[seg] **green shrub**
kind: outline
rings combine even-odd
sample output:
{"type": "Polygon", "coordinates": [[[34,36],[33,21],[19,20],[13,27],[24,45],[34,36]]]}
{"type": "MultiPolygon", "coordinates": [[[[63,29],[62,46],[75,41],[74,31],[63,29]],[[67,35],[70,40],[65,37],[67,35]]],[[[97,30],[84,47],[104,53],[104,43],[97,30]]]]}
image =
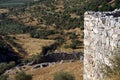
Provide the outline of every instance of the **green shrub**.
{"type": "Polygon", "coordinates": [[[0,80],[9,80],[7,75],[0,75],[0,80]]]}
{"type": "Polygon", "coordinates": [[[45,60],[45,56],[41,54],[36,54],[38,55],[33,55],[30,61],[32,61],[37,64],[38,63],[46,61],[45,60]]]}
{"type": "Polygon", "coordinates": [[[30,33],[31,37],[36,38],[47,39],[47,35],[48,36],[56,33],[52,30],[34,30],[30,33]]]}
{"type": "Polygon", "coordinates": [[[84,39],[84,33],[83,31],[81,38],[84,39]]]}
{"type": "Polygon", "coordinates": [[[75,77],[71,74],[70,74],[67,72],[59,72],[54,75],[54,80],[75,80],[75,77]]]}
{"type": "Polygon", "coordinates": [[[28,74],[24,73],[26,72],[21,72],[19,73],[15,76],[15,79],[18,80],[32,80],[32,76],[28,74]]]}
{"type": "Polygon", "coordinates": [[[13,62],[5,63],[0,63],[0,74],[3,74],[6,70],[10,69],[15,66],[15,62],[11,61],[13,62]]]}
{"type": "Polygon", "coordinates": [[[115,0],[115,8],[120,8],[120,0],[115,0]]]}
{"type": "Polygon", "coordinates": [[[4,73],[4,72],[6,69],[7,68],[7,64],[5,63],[1,63],[0,66],[0,74],[4,73]]]}
{"type": "Polygon", "coordinates": [[[65,45],[65,46],[63,47],[67,49],[71,47],[69,45],[65,45]]]}
{"type": "Polygon", "coordinates": [[[2,50],[1,49],[8,49],[8,44],[0,37],[0,53],[2,53],[2,50]]]}
{"type": "MultiPolygon", "coordinates": [[[[113,57],[112,61],[111,59],[113,65],[112,68],[109,66],[105,65],[105,72],[104,70],[105,75],[109,78],[113,78],[110,80],[116,80],[116,78],[112,76],[116,76],[117,77],[120,76],[120,48],[115,49],[112,53],[113,57]]],[[[117,80],[118,80],[118,79],[117,78],[117,80]]],[[[120,77],[119,77],[119,78],[120,78],[120,77]]]]}
{"type": "Polygon", "coordinates": [[[58,37],[55,39],[58,45],[62,45],[65,41],[64,38],[60,37],[58,37]]]}
{"type": "Polygon", "coordinates": [[[7,63],[7,68],[9,69],[15,66],[17,64],[13,61],[11,61],[11,63],[10,61],[8,65],[7,63]]]}
{"type": "Polygon", "coordinates": [[[106,2],[103,2],[100,8],[99,7],[99,11],[108,11],[113,10],[111,5],[106,2]]]}
{"type": "Polygon", "coordinates": [[[77,36],[75,32],[70,32],[72,33],[67,33],[70,34],[70,39],[74,39],[78,38],[78,34],[77,36]]]}
{"type": "Polygon", "coordinates": [[[72,45],[71,43],[69,47],[73,49],[79,48],[77,47],[82,45],[82,42],[76,39],[75,39],[73,40],[72,41],[72,45]]]}

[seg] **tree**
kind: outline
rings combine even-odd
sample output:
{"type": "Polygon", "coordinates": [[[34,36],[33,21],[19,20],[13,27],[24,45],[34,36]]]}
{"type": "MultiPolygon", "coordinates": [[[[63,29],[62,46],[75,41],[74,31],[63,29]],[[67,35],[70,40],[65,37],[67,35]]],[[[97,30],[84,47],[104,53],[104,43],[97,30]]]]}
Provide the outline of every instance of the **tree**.
{"type": "Polygon", "coordinates": [[[93,11],[97,11],[98,10],[98,6],[95,2],[95,4],[91,4],[89,7],[89,9],[93,11]]]}
{"type": "Polygon", "coordinates": [[[115,8],[118,8],[119,10],[120,6],[120,0],[115,0],[115,8]]]}
{"type": "Polygon", "coordinates": [[[15,79],[18,80],[32,80],[32,76],[28,74],[24,73],[26,72],[21,72],[19,73],[15,76],[15,79]]]}
{"type": "Polygon", "coordinates": [[[70,44],[70,48],[74,49],[78,48],[77,47],[82,45],[82,42],[81,41],[74,39],[76,40],[72,40],[72,44],[70,44]]]}
{"type": "Polygon", "coordinates": [[[104,1],[103,3],[102,1],[101,8],[100,6],[99,11],[109,11],[113,10],[111,5],[104,1]]]}

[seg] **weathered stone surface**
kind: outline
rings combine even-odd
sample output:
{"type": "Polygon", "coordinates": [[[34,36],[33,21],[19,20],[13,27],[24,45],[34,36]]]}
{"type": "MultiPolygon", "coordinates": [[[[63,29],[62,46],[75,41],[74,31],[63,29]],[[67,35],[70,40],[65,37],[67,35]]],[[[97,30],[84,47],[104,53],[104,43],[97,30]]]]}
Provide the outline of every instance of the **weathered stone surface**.
{"type": "Polygon", "coordinates": [[[116,22],[112,20],[111,23],[110,27],[111,25],[111,27],[115,27],[115,24],[116,22]]]}
{"type": "Polygon", "coordinates": [[[118,34],[113,34],[112,37],[115,41],[116,38],[118,38],[118,34]]]}
{"type": "Polygon", "coordinates": [[[113,54],[110,52],[113,51],[115,48],[120,47],[120,16],[118,16],[114,15],[118,12],[120,12],[120,8],[119,10],[116,9],[115,11],[111,12],[86,12],[84,16],[85,16],[84,27],[84,47],[85,45],[84,52],[84,80],[104,80],[104,73],[103,75],[102,71],[104,67],[102,66],[107,65],[111,67],[112,67],[112,63],[110,62],[111,58],[112,60],[113,54]]]}
{"type": "Polygon", "coordinates": [[[84,44],[88,46],[89,44],[90,46],[90,42],[88,41],[84,41],[84,44]]]}
{"type": "Polygon", "coordinates": [[[114,32],[113,28],[112,30],[109,30],[108,32],[109,36],[112,36],[114,32]]]}
{"type": "Polygon", "coordinates": [[[98,34],[96,33],[100,32],[98,30],[98,28],[95,28],[93,29],[94,33],[98,34]]]}
{"type": "Polygon", "coordinates": [[[106,38],[103,34],[101,38],[102,38],[102,43],[105,44],[106,42],[106,38]]]}

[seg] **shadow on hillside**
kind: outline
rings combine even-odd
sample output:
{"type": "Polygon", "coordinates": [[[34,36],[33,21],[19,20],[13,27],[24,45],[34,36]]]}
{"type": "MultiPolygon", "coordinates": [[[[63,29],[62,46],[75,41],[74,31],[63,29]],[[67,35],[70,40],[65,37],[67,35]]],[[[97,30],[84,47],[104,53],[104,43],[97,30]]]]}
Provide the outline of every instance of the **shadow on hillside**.
{"type": "Polygon", "coordinates": [[[67,53],[62,52],[58,53],[50,53],[45,56],[45,62],[57,62],[63,60],[83,60],[84,57],[82,52],[74,52],[69,54],[67,53]]]}
{"type": "Polygon", "coordinates": [[[10,45],[5,42],[1,36],[0,37],[0,64],[2,62],[6,62],[15,61],[17,63],[20,61],[21,57],[15,52],[14,51],[10,45]]]}

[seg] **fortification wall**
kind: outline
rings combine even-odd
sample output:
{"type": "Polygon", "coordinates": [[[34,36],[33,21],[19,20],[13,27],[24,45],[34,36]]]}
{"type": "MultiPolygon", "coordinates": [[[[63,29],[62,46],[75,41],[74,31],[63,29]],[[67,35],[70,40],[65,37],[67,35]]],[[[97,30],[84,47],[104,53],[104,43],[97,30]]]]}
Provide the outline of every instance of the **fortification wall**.
{"type": "Polygon", "coordinates": [[[112,12],[85,12],[84,17],[84,47],[85,45],[84,52],[84,80],[104,80],[104,75],[102,70],[103,70],[104,65],[112,66],[111,60],[113,55],[112,55],[111,51],[112,51],[116,48],[120,47],[120,9],[112,12]]]}

